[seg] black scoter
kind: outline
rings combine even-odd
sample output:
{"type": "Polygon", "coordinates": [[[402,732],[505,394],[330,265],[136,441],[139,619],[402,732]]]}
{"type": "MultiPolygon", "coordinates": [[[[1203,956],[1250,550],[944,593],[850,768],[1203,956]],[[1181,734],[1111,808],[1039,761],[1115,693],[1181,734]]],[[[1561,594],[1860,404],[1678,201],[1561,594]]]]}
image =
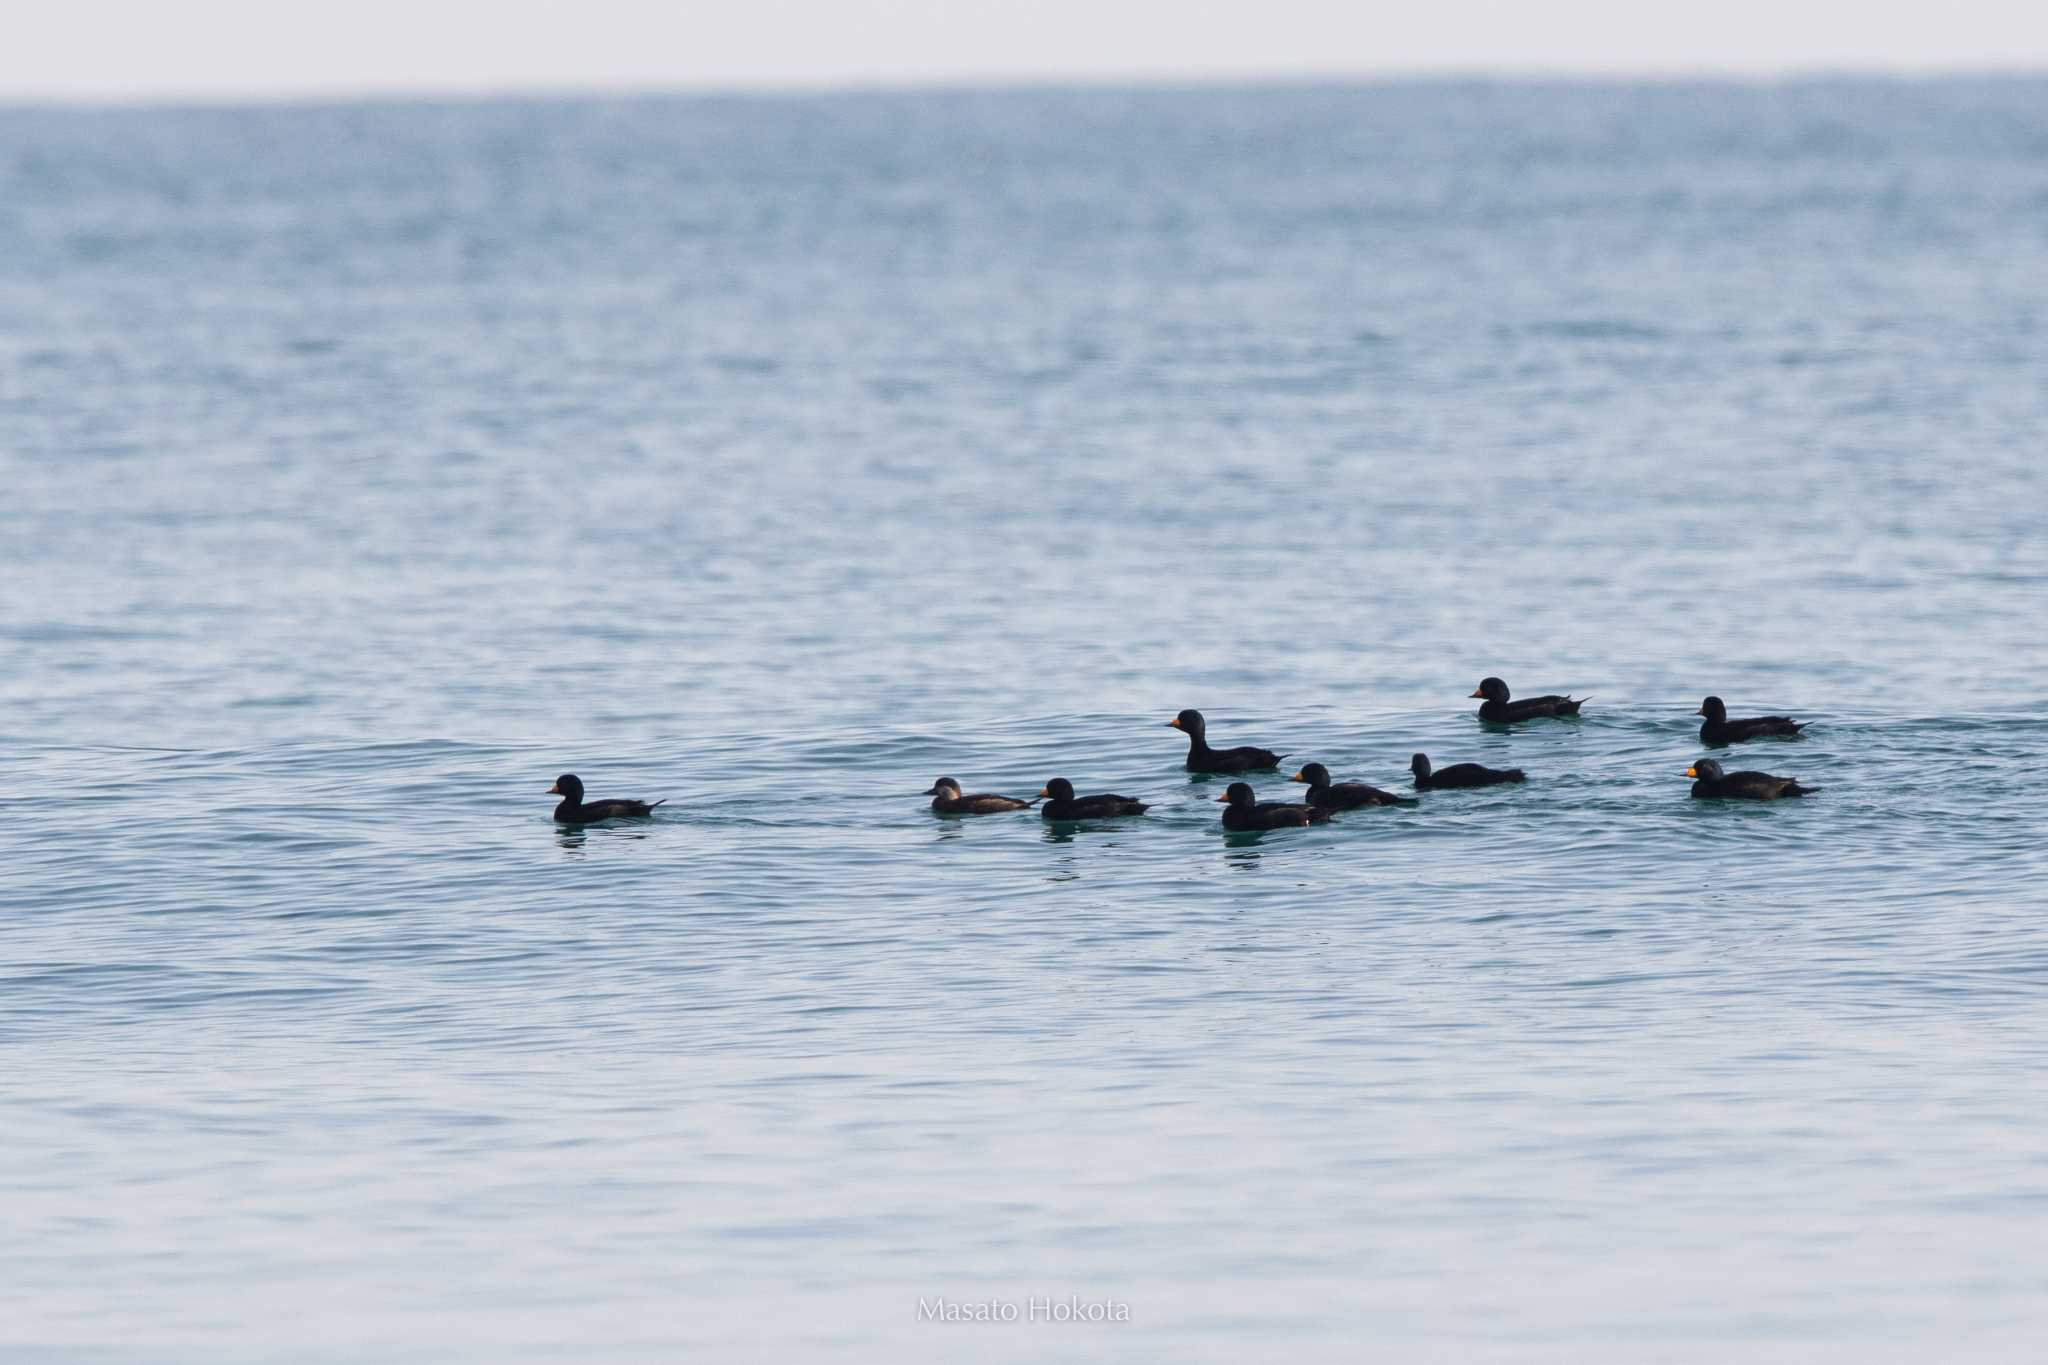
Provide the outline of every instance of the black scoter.
{"type": "Polygon", "coordinates": [[[1077,797],[1070,782],[1063,778],[1054,778],[1049,781],[1038,795],[1046,802],[1041,808],[1043,818],[1056,821],[1069,821],[1143,814],[1148,808],[1147,802],[1116,794],[1099,794],[1077,797]]]}
{"type": "Polygon", "coordinates": [[[1725,745],[1755,739],[1776,737],[1797,738],[1805,725],[1783,716],[1729,719],[1723,700],[1716,696],[1708,696],[1695,714],[1705,717],[1699,733],[1702,742],[1711,745],[1725,745]]]}
{"type": "Polygon", "coordinates": [[[1211,748],[1206,739],[1206,723],[1200,711],[1189,709],[1180,712],[1167,725],[1184,731],[1190,737],[1190,748],[1184,764],[1189,771],[1209,773],[1239,773],[1275,767],[1285,755],[1252,746],[1243,746],[1221,750],[1211,748]]]}
{"type": "Polygon", "coordinates": [[[1035,802],[994,794],[980,794],[964,795],[960,783],[951,777],[941,777],[924,794],[934,796],[931,807],[934,812],[945,815],[965,815],[1010,812],[1029,808],[1035,802]]]}
{"type": "Polygon", "coordinates": [[[1258,803],[1251,785],[1235,781],[1217,801],[1227,805],[1221,820],[1227,830],[1239,832],[1288,827],[1297,827],[1327,822],[1334,813],[1333,808],[1285,803],[1258,803]]]}
{"type": "Polygon", "coordinates": [[[1416,753],[1410,761],[1416,789],[1472,788],[1525,781],[1525,775],[1521,769],[1492,769],[1476,763],[1461,763],[1439,770],[1434,770],[1426,754],[1416,753]]]}
{"type": "Polygon", "coordinates": [[[559,794],[564,798],[554,810],[553,817],[557,822],[581,824],[623,817],[647,817],[658,806],[666,803],[666,799],[651,803],[632,799],[606,799],[587,802],[583,801],[584,787],[580,779],[572,774],[562,774],[549,790],[549,794],[559,794]]]}
{"type": "Polygon", "coordinates": [[[1477,712],[1480,720],[1496,722],[1516,722],[1539,718],[1577,716],[1586,698],[1575,699],[1568,696],[1548,695],[1511,701],[1508,685],[1499,677],[1486,677],[1471,696],[1485,699],[1477,712]]]}
{"type": "Polygon", "coordinates": [[[1290,780],[1307,784],[1309,788],[1307,799],[1312,806],[1341,810],[1369,806],[1418,805],[1417,798],[1404,798],[1363,783],[1334,784],[1325,766],[1319,763],[1310,763],[1303,766],[1290,780]]]}
{"type": "Polygon", "coordinates": [[[1686,770],[1686,776],[1697,778],[1691,789],[1691,797],[1703,799],[1773,800],[1786,797],[1801,797],[1817,793],[1822,789],[1801,786],[1797,779],[1780,777],[1754,771],[1741,771],[1724,774],[1718,762],[1711,759],[1700,759],[1686,770]]]}

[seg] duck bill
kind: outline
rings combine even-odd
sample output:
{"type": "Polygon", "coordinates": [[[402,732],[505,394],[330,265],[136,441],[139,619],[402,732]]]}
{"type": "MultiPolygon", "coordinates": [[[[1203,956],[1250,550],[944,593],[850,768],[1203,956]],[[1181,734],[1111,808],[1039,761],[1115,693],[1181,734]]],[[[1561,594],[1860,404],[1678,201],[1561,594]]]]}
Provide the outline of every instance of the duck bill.
{"type": "Polygon", "coordinates": [[[561,794],[560,791],[559,783],[550,786],[546,794],[561,794]]]}
{"type": "Polygon", "coordinates": [[[1049,789],[1043,788],[1037,795],[1037,799],[1050,799],[1050,794],[1049,789]]]}
{"type": "Polygon", "coordinates": [[[1689,767],[1685,772],[1685,776],[1697,779],[1698,775],[1697,769],[1693,767],[1689,767]]]}
{"type": "Polygon", "coordinates": [[[1696,710],[1693,715],[1704,716],[1707,714],[1703,707],[1696,710]]]}
{"type": "Polygon", "coordinates": [[[1230,800],[1230,796],[1226,795],[1215,798],[1215,803],[1224,804],[1228,804],[1230,800]]]}
{"type": "Polygon", "coordinates": [[[1169,728],[1184,728],[1177,717],[1165,723],[1169,728]]]}
{"type": "Polygon", "coordinates": [[[1479,690],[1475,690],[1474,692],[1468,695],[1472,698],[1482,698],[1484,695],[1483,691],[1479,690]]]}
{"type": "Polygon", "coordinates": [[[1308,782],[1302,771],[1298,771],[1287,780],[1292,782],[1303,783],[1308,782]]]}

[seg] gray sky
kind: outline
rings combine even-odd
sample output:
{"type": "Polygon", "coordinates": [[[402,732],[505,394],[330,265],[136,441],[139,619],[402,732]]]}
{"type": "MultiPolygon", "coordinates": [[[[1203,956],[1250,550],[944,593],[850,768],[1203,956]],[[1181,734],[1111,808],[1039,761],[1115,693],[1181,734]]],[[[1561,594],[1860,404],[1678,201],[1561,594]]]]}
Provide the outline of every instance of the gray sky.
{"type": "Polygon", "coordinates": [[[9,8],[0,49],[0,98],[294,95],[379,91],[567,88],[820,86],[1049,79],[1193,78],[1461,71],[1628,73],[2048,67],[2048,0],[1400,0],[665,0],[26,0],[9,8]]]}

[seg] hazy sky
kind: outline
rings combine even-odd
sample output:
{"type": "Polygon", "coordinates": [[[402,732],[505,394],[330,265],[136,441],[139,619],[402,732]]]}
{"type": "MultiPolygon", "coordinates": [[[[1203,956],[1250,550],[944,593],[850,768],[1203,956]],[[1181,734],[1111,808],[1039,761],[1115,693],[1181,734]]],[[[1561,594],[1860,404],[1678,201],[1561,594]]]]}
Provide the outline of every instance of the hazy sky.
{"type": "Polygon", "coordinates": [[[1400,0],[593,0],[27,0],[9,9],[0,46],[0,98],[281,95],[359,91],[814,85],[1451,71],[1673,72],[2048,66],[2048,0],[1400,0]]]}

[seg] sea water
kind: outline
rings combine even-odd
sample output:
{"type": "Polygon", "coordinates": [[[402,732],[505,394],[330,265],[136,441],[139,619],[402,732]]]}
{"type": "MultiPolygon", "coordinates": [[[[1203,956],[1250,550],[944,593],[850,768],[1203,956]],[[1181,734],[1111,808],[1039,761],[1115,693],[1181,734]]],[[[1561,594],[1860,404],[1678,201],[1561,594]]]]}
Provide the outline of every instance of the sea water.
{"type": "Polygon", "coordinates": [[[2015,80],[1731,85],[1447,84],[0,111],[0,1344],[23,1361],[1653,1359],[2028,1358],[2048,1336],[2048,795],[2048,449],[2048,83],[2015,80]],[[1406,792],[1409,755],[1525,768],[1529,782],[1252,838],[1228,837],[1169,717],[1200,707],[1217,741],[1286,751],[1258,793],[1279,800],[1300,761],[1406,792]],[[1718,754],[1824,790],[1772,806],[1690,801],[1699,702],[1810,721],[1807,736],[1718,754]],[[1142,819],[1052,828],[1034,814],[939,820],[920,794],[938,776],[1027,797],[1053,776],[1151,801],[1142,819]],[[1483,676],[1592,697],[1579,720],[1486,728],[1467,695],[1483,676]],[[567,770],[603,795],[669,799],[653,820],[558,829],[547,787],[567,770]]]}

